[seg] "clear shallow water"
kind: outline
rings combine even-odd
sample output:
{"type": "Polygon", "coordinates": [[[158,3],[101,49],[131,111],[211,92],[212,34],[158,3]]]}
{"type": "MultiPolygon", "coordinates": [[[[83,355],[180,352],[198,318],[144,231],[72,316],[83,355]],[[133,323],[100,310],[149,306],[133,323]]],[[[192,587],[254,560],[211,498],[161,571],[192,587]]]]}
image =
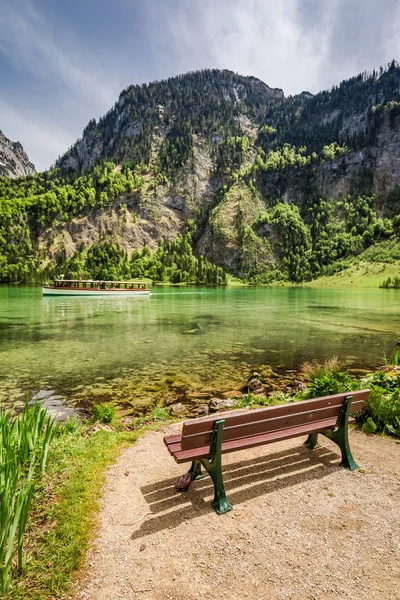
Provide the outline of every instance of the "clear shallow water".
{"type": "Polygon", "coordinates": [[[27,393],[56,394],[78,403],[96,400],[113,400],[134,405],[149,402],[150,397],[167,395],[173,378],[177,379],[193,390],[207,388],[228,390],[245,382],[249,370],[267,365],[279,370],[295,369],[305,360],[324,359],[336,354],[350,367],[371,368],[382,362],[382,355],[391,353],[400,336],[399,290],[343,290],[280,287],[208,289],[153,287],[151,298],[98,298],[42,297],[40,287],[0,286],[0,400],[13,401],[27,393]]]}

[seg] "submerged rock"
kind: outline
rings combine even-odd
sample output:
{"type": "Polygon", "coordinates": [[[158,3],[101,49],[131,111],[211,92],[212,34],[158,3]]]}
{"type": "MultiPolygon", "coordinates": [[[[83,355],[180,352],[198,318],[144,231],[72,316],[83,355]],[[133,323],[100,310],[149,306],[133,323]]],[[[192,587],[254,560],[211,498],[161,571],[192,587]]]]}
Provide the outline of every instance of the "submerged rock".
{"type": "Polygon", "coordinates": [[[170,405],[169,409],[171,416],[183,416],[186,412],[186,407],[181,403],[177,403],[170,405]]]}
{"type": "Polygon", "coordinates": [[[260,380],[260,374],[254,371],[248,379],[246,385],[242,389],[243,392],[246,393],[249,391],[255,395],[260,395],[264,393],[265,389],[263,384],[260,380]]]}
{"type": "Polygon", "coordinates": [[[234,408],[236,405],[237,400],[229,398],[224,399],[216,398],[212,398],[209,405],[210,412],[216,412],[220,410],[232,408],[234,408]]]}
{"type": "Polygon", "coordinates": [[[290,384],[286,386],[285,391],[288,393],[293,393],[302,392],[306,390],[307,388],[306,384],[300,380],[296,379],[294,379],[290,384]]]}
{"type": "Polygon", "coordinates": [[[191,410],[191,415],[195,417],[199,417],[203,416],[208,415],[210,410],[208,405],[206,404],[200,404],[191,410]]]}

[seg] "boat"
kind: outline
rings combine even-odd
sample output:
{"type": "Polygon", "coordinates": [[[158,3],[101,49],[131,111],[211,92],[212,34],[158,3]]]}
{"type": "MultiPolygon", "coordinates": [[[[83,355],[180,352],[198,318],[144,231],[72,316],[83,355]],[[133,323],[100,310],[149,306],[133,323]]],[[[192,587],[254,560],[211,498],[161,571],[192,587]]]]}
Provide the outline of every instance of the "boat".
{"type": "Polygon", "coordinates": [[[42,291],[43,295],[61,296],[97,296],[108,297],[112,296],[125,297],[150,296],[150,292],[145,282],[108,281],[86,280],[78,280],[56,279],[53,284],[47,284],[42,287],[42,291]]]}

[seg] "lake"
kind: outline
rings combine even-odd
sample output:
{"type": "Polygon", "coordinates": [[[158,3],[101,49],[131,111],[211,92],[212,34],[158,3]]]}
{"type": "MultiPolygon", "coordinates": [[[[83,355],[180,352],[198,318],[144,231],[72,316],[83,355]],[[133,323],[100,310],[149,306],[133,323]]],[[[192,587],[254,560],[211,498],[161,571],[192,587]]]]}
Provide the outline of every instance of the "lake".
{"type": "Polygon", "coordinates": [[[390,355],[400,335],[399,291],[375,289],[322,289],[302,287],[230,287],[223,289],[153,287],[151,298],[98,298],[42,297],[41,288],[33,286],[0,286],[0,401],[14,404],[21,401],[27,394],[59,403],[67,401],[72,405],[83,406],[98,401],[115,401],[128,410],[188,394],[222,392],[243,386],[251,370],[269,367],[280,373],[298,369],[304,361],[316,359],[321,361],[336,354],[349,369],[371,369],[382,363],[384,354],[390,355]]]}

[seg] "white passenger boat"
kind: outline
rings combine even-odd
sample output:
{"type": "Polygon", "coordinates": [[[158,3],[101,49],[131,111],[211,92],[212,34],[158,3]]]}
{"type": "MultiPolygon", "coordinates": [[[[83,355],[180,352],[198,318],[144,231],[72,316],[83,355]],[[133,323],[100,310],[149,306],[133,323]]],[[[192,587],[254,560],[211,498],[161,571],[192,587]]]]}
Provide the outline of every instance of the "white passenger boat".
{"type": "Polygon", "coordinates": [[[58,279],[51,285],[46,284],[42,288],[43,295],[70,296],[94,296],[111,297],[109,296],[124,297],[149,296],[150,292],[145,282],[131,282],[109,281],[81,280],[74,280],[58,279]]]}

